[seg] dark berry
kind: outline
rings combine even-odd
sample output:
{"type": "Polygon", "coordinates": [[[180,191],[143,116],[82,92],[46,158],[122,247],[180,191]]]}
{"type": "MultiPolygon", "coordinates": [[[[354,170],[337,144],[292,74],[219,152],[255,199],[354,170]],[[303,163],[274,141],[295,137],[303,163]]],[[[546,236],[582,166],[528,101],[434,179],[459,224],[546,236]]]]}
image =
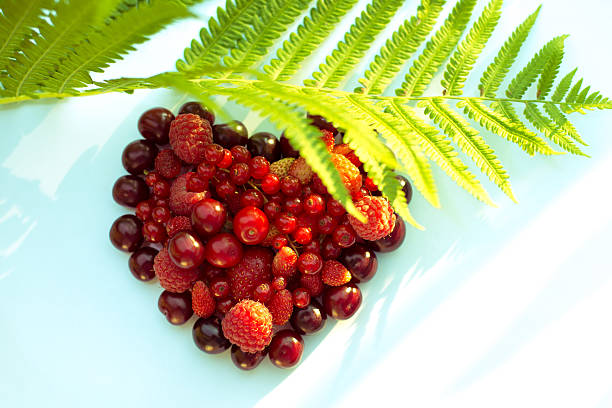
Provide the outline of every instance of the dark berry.
{"type": "Polygon", "coordinates": [[[173,325],[181,325],[188,321],[193,314],[192,305],[191,292],[187,291],[182,293],[174,293],[165,290],[161,294],[158,300],[158,307],[161,313],[165,315],[166,319],[173,325]]]}
{"type": "Polygon", "coordinates": [[[297,262],[297,267],[299,271],[305,274],[314,274],[318,273],[322,270],[323,266],[323,261],[320,255],[313,253],[309,252],[305,252],[300,255],[297,262]]]}
{"type": "Polygon", "coordinates": [[[318,240],[313,240],[307,244],[303,246],[303,251],[306,252],[310,252],[318,254],[320,254],[321,249],[320,244],[318,240]]]}
{"type": "Polygon", "coordinates": [[[265,132],[260,132],[253,135],[248,139],[247,148],[252,156],[263,156],[270,162],[278,161],[281,156],[281,148],[278,139],[272,134],[265,132]]]}
{"type": "Polygon", "coordinates": [[[242,246],[238,240],[233,234],[227,233],[221,233],[213,237],[206,243],[205,248],[206,260],[212,264],[222,268],[229,268],[236,265],[241,260],[243,251],[242,246]]]}
{"type": "Polygon", "coordinates": [[[205,162],[203,162],[198,165],[197,170],[197,175],[203,179],[208,180],[212,179],[215,175],[216,171],[216,166],[212,164],[205,162]]]}
{"type": "Polygon", "coordinates": [[[332,239],[331,236],[327,236],[323,241],[321,247],[321,255],[324,260],[337,259],[341,254],[342,248],[335,244],[332,239]]]}
{"type": "Polygon", "coordinates": [[[231,344],[224,336],[222,330],[221,321],[216,315],[205,319],[203,318],[198,319],[195,323],[192,332],[193,338],[196,345],[199,349],[209,354],[218,354],[230,348],[231,344]]]}
{"type": "Polygon", "coordinates": [[[311,301],[310,296],[310,294],[306,289],[302,288],[297,288],[292,291],[293,304],[297,307],[302,309],[309,305],[310,301],[311,301]]]}
{"type": "Polygon", "coordinates": [[[207,280],[210,283],[212,283],[213,279],[217,278],[217,277],[225,275],[225,270],[221,268],[215,266],[208,263],[204,263],[201,268],[203,275],[207,280]]]}
{"type": "Polygon", "coordinates": [[[170,239],[168,243],[168,250],[170,257],[174,264],[182,268],[189,269],[200,266],[204,261],[204,247],[200,239],[189,232],[185,231],[179,232],[170,239]]]}
{"type": "Polygon", "coordinates": [[[322,130],[327,130],[333,133],[334,137],[338,132],[337,128],[333,125],[333,124],[329,122],[323,117],[319,115],[314,115],[308,114],[307,116],[310,120],[313,126],[314,126],[322,130]]]}
{"type": "Polygon", "coordinates": [[[283,133],[280,139],[279,143],[281,148],[282,156],[285,158],[296,158],[299,156],[299,152],[291,146],[291,145],[288,138],[287,139],[284,133],[283,133]]]}
{"type": "Polygon", "coordinates": [[[323,305],[326,313],[333,318],[340,320],[344,320],[350,318],[358,309],[361,304],[362,298],[360,289],[354,283],[350,283],[337,287],[328,287],[323,294],[323,305]]]}
{"type": "Polygon", "coordinates": [[[266,351],[265,350],[254,353],[250,353],[242,351],[237,345],[232,345],[231,352],[231,358],[234,364],[239,368],[246,371],[251,370],[257,367],[264,359],[266,355],[266,351]]]}
{"type": "Polygon", "coordinates": [[[271,342],[269,348],[269,356],[272,363],[276,366],[282,368],[290,368],[298,364],[302,356],[304,344],[303,340],[299,334],[292,330],[285,329],[276,333],[271,342]]]}
{"type": "Polygon", "coordinates": [[[337,226],[337,219],[333,217],[330,215],[324,215],[318,219],[317,224],[318,231],[324,234],[331,234],[337,226]]]}
{"type": "Polygon", "coordinates": [[[251,155],[247,148],[243,146],[237,145],[238,146],[233,146],[230,150],[231,153],[234,160],[234,163],[247,163],[251,160],[251,155]]]}
{"type": "Polygon", "coordinates": [[[393,251],[400,247],[404,240],[405,239],[406,229],[404,221],[397,215],[394,228],[391,234],[376,241],[369,241],[368,244],[374,251],[384,253],[393,251]]]}
{"type": "Polygon", "coordinates": [[[166,223],[171,217],[171,213],[169,209],[165,207],[154,207],[151,213],[151,219],[156,222],[162,224],[166,224],[166,223]]]}
{"type": "Polygon", "coordinates": [[[327,213],[333,217],[338,217],[342,216],[346,212],[344,208],[339,201],[338,201],[334,199],[330,199],[327,203],[327,213]]]}
{"type": "Polygon", "coordinates": [[[408,204],[410,203],[412,198],[413,192],[411,184],[404,176],[398,175],[396,177],[397,181],[398,180],[403,191],[404,192],[407,203],[408,204]]]}
{"type": "Polygon", "coordinates": [[[193,206],[191,217],[192,226],[198,234],[204,238],[212,236],[221,230],[226,221],[227,213],[223,205],[219,201],[208,198],[200,201],[193,206]]]}
{"type": "Polygon", "coordinates": [[[253,300],[263,303],[267,303],[270,299],[272,295],[272,289],[269,283],[262,283],[255,288],[253,292],[253,300]]]}
{"type": "Polygon", "coordinates": [[[139,203],[149,198],[149,189],[144,180],[136,176],[130,175],[126,175],[119,178],[115,183],[112,190],[112,194],[114,199],[118,204],[130,207],[134,207],[139,203]]]}
{"type": "Polygon", "coordinates": [[[153,108],[143,113],[139,119],[138,124],[138,130],[144,138],[150,140],[159,145],[163,145],[169,143],[168,137],[171,123],[175,118],[172,112],[164,108],[153,108]]]}
{"type": "Polygon", "coordinates": [[[215,119],[215,115],[207,108],[203,106],[199,102],[194,101],[188,102],[183,105],[179,110],[179,114],[185,114],[189,113],[197,115],[209,122],[211,126],[214,124],[215,119]]]}
{"type": "Polygon", "coordinates": [[[275,219],[282,211],[282,207],[278,202],[274,201],[270,201],[266,203],[263,205],[264,211],[269,220],[275,219]]]}
{"type": "Polygon", "coordinates": [[[149,242],[156,243],[163,243],[167,237],[166,229],[163,225],[157,222],[153,221],[147,221],[142,228],[142,234],[145,240],[149,242]]]}
{"type": "Polygon", "coordinates": [[[312,300],[305,308],[295,310],[290,320],[291,326],[299,333],[308,335],[317,332],[323,328],[325,324],[327,316],[322,307],[316,300],[312,300]]]}
{"type": "Polygon", "coordinates": [[[186,187],[187,191],[192,192],[200,193],[205,191],[208,187],[208,179],[202,178],[198,174],[191,172],[189,177],[187,179],[186,187]]]}
{"type": "Polygon", "coordinates": [[[124,167],[130,174],[137,175],[143,174],[145,170],[153,169],[154,165],[154,162],[158,152],[158,149],[154,142],[147,140],[136,140],[127,145],[122,154],[122,163],[124,167]]]}
{"type": "Polygon", "coordinates": [[[234,233],[239,240],[245,244],[250,245],[255,245],[263,242],[267,235],[269,230],[269,222],[264,212],[257,208],[252,206],[250,206],[242,209],[236,214],[233,220],[233,229],[234,233]]]}
{"type": "Polygon", "coordinates": [[[365,246],[360,244],[357,244],[352,247],[344,250],[338,260],[349,270],[355,282],[366,282],[372,279],[377,270],[378,263],[376,254],[365,246]]]}
{"type": "Polygon", "coordinates": [[[143,240],[142,229],[143,223],[135,216],[130,214],[128,215],[124,215],[115,220],[110,229],[109,236],[112,243],[117,249],[127,252],[133,252],[140,246],[143,240]]]}
{"type": "Polygon", "coordinates": [[[217,311],[223,315],[224,315],[235,305],[235,301],[231,298],[225,298],[227,299],[219,300],[217,303],[217,311]]]}
{"type": "Polygon", "coordinates": [[[129,261],[129,268],[133,276],[140,281],[149,281],[156,277],[153,266],[154,264],[154,259],[158,252],[156,249],[144,246],[140,248],[131,254],[129,261]]]}
{"type": "Polygon", "coordinates": [[[332,238],[334,243],[338,246],[342,248],[348,248],[352,246],[356,241],[356,235],[352,228],[348,225],[339,225],[332,233],[332,238]]]}
{"type": "Polygon", "coordinates": [[[140,202],[136,207],[135,213],[138,218],[143,222],[149,220],[151,217],[153,208],[150,200],[147,200],[140,202]]]}
{"type": "Polygon", "coordinates": [[[303,205],[301,199],[298,197],[293,197],[288,199],[287,199],[285,203],[285,210],[289,213],[297,216],[301,213],[303,209],[303,205]]]}
{"type": "Polygon", "coordinates": [[[145,182],[149,187],[153,187],[154,184],[158,181],[162,180],[164,178],[156,172],[154,171],[153,171],[148,173],[145,177],[145,182]]]}
{"type": "Polygon", "coordinates": [[[152,190],[153,193],[156,198],[168,198],[170,194],[170,183],[166,180],[159,180],[153,185],[152,190]]]}
{"type": "Polygon", "coordinates": [[[215,125],[212,127],[213,133],[213,138],[214,142],[228,149],[229,149],[237,145],[246,145],[248,138],[248,131],[242,122],[237,121],[234,121],[223,124],[215,125]]]}

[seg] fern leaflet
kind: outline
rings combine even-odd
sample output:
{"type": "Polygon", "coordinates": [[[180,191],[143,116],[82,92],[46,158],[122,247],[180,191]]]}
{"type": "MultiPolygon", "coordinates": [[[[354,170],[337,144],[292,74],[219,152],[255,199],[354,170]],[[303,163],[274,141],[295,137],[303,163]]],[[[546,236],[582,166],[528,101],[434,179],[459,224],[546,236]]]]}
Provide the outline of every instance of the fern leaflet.
{"type": "Polygon", "coordinates": [[[527,103],[524,112],[526,118],[541,132],[548,138],[566,151],[573,154],[586,156],[575,144],[572,140],[562,133],[560,128],[556,126],[546,117],[534,103],[527,103]]]}
{"type": "Polygon", "coordinates": [[[562,42],[559,47],[555,47],[543,67],[537,87],[537,99],[543,100],[552,89],[560,68],[564,55],[564,45],[562,42]]]}

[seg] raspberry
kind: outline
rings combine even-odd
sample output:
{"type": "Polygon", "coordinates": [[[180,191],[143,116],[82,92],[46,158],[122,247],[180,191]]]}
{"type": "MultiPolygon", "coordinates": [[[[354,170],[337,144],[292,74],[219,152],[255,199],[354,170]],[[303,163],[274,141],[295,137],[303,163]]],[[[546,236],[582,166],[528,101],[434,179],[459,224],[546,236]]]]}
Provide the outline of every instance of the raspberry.
{"type": "Polygon", "coordinates": [[[321,278],[324,283],[330,286],[340,286],[347,283],[351,280],[351,275],[349,271],[340,262],[333,260],[327,260],[324,264],[323,269],[321,273],[321,278]]]}
{"type": "Polygon", "coordinates": [[[204,161],[205,146],[213,142],[212,129],[209,122],[194,114],[181,114],[172,122],[169,133],[169,137],[170,143],[175,152],[175,154],[185,162],[195,164],[204,161]]]}
{"type": "Polygon", "coordinates": [[[296,269],[297,261],[298,257],[294,250],[289,247],[284,246],[280,249],[275,256],[273,260],[272,268],[272,272],[275,277],[281,276],[286,278],[290,278],[295,273],[296,269]]]}
{"type": "Polygon", "coordinates": [[[171,260],[167,248],[163,248],[156,256],[154,260],[154,266],[155,274],[158,276],[160,284],[163,288],[171,292],[180,293],[189,289],[193,283],[197,280],[199,271],[197,268],[187,269],[178,268],[171,260]]]}
{"type": "Polygon", "coordinates": [[[193,205],[205,198],[209,198],[211,194],[207,191],[199,192],[199,193],[187,191],[187,179],[190,173],[187,173],[180,176],[174,180],[171,186],[169,204],[171,210],[177,215],[190,216],[193,205]]]}
{"type": "Polygon", "coordinates": [[[191,221],[188,217],[184,216],[175,216],[170,219],[166,224],[166,228],[167,234],[169,238],[173,237],[175,234],[181,231],[191,231],[191,221]]]}
{"type": "Polygon", "coordinates": [[[305,185],[309,184],[313,177],[314,173],[310,167],[306,162],[304,158],[300,157],[294,161],[289,169],[288,174],[298,179],[301,184],[305,185]]]}
{"type": "Polygon", "coordinates": [[[367,219],[367,223],[362,223],[354,217],[350,215],[348,217],[350,224],[361,239],[374,241],[389,235],[393,230],[396,221],[396,217],[389,203],[385,198],[376,196],[365,196],[355,204],[357,208],[367,219]]]}
{"type": "Polygon", "coordinates": [[[222,322],[223,335],[232,343],[238,346],[243,352],[254,353],[262,350],[271,342],[272,336],[272,316],[269,310],[261,303],[250,300],[243,300],[231,308],[225,316],[222,322]]]}
{"type": "Polygon", "coordinates": [[[334,133],[330,131],[325,129],[321,129],[321,133],[322,133],[321,139],[323,140],[326,145],[327,149],[331,154],[334,149],[335,141],[334,133]]]}
{"type": "Polygon", "coordinates": [[[321,274],[302,274],[300,277],[300,286],[306,289],[310,294],[312,298],[319,295],[323,292],[324,286],[323,282],[321,278],[321,274]]]}
{"type": "Polygon", "coordinates": [[[228,270],[228,276],[230,279],[232,294],[235,300],[241,300],[247,298],[251,298],[253,291],[259,284],[269,282],[272,277],[271,270],[273,255],[269,249],[261,247],[250,247],[244,251],[243,257],[239,263],[228,270]]]}
{"type": "Polygon", "coordinates": [[[294,158],[285,158],[271,164],[269,172],[276,175],[280,178],[285,177],[288,173],[291,166],[295,160],[294,158]]]}
{"type": "Polygon", "coordinates": [[[182,164],[180,160],[174,153],[171,149],[165,149],[160,151],[155,159],[155,168],[156,172],[167,179],[171,179],[177,177],[180,173],[182,164]]]}
{"type": "Polygon", "coordinates": [[[339,154],[334,153],[332,156],[332,162],[341,175],[342,180],[344,184],[351,194],[355,194],[359,192],[361,188],[362,184],[362,178],[359,169],[344,156],[339,154]]]}
{"type": "Polygon", "coordinates": [[[192,289],[192,308],[195,314],[203,318],[207,318],[211,316],[214,312],[216,308],[216,305],[209,288],[207,287],[205,283],[201,281],[197,281],[194,285],[192,289]]]}
{"type": "Polygon", "coordinates": [[[282,289],[275,293],[270,300],[268,304],[268,308],[272,316],[272,323],[276,325],[282,325],[286,323],[292,315],[293,309],[293,299],[292,295],[290,291],[286,289],[282,289]]]}
{"type": "Polygon", "coordinates": [[[335,146],[333,150],[333,153],[338,154],[340,154],[344,156],[352,163],[357,167],[360,167],[362,164],[360,160],[356,155],[354,151],[350,148],[348,144],[342,144],[335,146]]]}

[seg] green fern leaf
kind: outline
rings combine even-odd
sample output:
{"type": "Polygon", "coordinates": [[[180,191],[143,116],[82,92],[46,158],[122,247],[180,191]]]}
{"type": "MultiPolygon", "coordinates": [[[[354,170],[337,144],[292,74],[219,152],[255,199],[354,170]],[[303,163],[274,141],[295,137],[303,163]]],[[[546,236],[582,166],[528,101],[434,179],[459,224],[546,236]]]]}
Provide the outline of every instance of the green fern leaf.
{"type": "Polygon", "coordinates": [[[526,19],[522,24],[518,26],[512,34],[506,41],[493,61],[488,67],[481,78],[479,87],[481,96],[494,97],[517,57],[533,26],[541,9],[541,5],[537,10],[526,19]]]}
{"type": "Polygon", "coordinates": [[[554,48],[549,58],[543,66],[539,81],[537,87],[537,99],[543,100],[552,89],[555,80],[559,72],[564,55],[564,45],[563,43],[558,47],[554,48]]]}
{"type": "Polygon", "coordinates": [[[552,103],[544,103],[544,109],[552,120],[553,120],[557,127],[562,133],[567,135],[571,137],[579,143],[583,145],[588,146],[586,142],[582,138],[574,126],[563,113],[558,106],[552,103]]]}
{"type": "Polygon", "coordinates": [[[431,119],[453,139],[457,144],[476,164],[489,178],[493,182],[516,203],[516,200],[511,189],[507,174],[492,150],[479,135],[477,131],[470,126],[464,118],[459,115],[441,98],[433,98],[419,102],[419,105],[425,108],[425,114],[429,115],[431,119]]]}
{"type": "Polygon", "coordinates": [[[178,60],[176,64],[177,70],[183,72],[198,72],[206,67],[218,65],[220,59],[227,55],[243,35],[249,24],[256,20],[259,9],[267,4],[267,0],[226,0],[225,9],[217,8],[217,18],[211,17],[207,28],[203,28],[200,32],[200,41],[193,40],[190,47],[186,48],[184,52],[184,60],[178,60]]]}
{"type": "Polygon", "coordinates": [[[561,102],[568,92],[574,77],[578,69],[576,68],[564,77],[559,83],[551,99],[554,102],[561,102]]]}
{"type": "Polygon", "coordinates": [[[490,205],[494,205],[487,192],[473,174],[469,171],[467,166],[463,163],[447,138],[441,135],[436,128],[430,126],[420,119],[410,107],[393,101],[389,103],[388,111],[399,119],[403,120],[413,133],[430,159],[433,161],[461,187],[481,201],[490,205]]]}
{"type": "Polygon", "coordinates": [[[460,39],[471,17],[472,12],[477,0],[461,0],[456,5],[443,25],[439,30],[427,44],[424,50],[418,58],[413,64],[405,78],[401,88],[396,90],[396,95],[417,96],[421,96],[431,82],[434,75],[438,69],[450,55],[460,39]]]}
{"type": "Polygon", "coordinates": [[[345,15],[358,0],[345,0],[341,1],[329,0],[318,0],[315,7],[311,9],[310,16],[306,16],[295,33],[291,33],[289,40],[283,43],[283,47],[278,50],[275,58],[267,65],[263,69],[269,76],[272,80],[283,81],[289,80],[300,68],[300,63],[314,51],[318,45],[320,45],[345,15]]]}
{"type": "Polygon", "coordinates": [[[544,134],[548,138],[567,152],[578,155],[586,156],[569,137],[562,133],[561,129],[551,122],[540,110],[536,104],[532,103],[527,103],[524,113],[526,118],[532,123],[534,127],[544,134]]]}
{"type": "Polygon", "coordinates": [[[532,155],[536,152],[546,155],[551,155],[556,153],[546,142],[528,129],[520,122],[511,121],[503,115],[489,108],[479,100],[472,98],[467,98],[458,103],[457,107],[464,109],[464,113],[474,120],[478,122],[488,130],[516,144],[529,154],[532,155]]]}
{"type": "Polygon", "coordinates": [[[306,86],[321,88],[337,88],[349,72],[353,70],[368,50],[377,35],[384,29],[396,12],[399,7],[403,4],[403,0],[373,0],[355,21],[349,31],[331,54],[326,58],[325,63],[319,66],[319,71],[313,73],[313,79],[304,80],[306,86]]]}
{"type": "Polygon", "coordinates": [[[491,0],[464,40],[459,45],[449,62],[442,81],[442,85],[446,90],[447,94],[453,96],[461,95],[465,80],[488,41],[492,34],[501,16],[501,8],[504,0],[491,0]]]}
{"type": "Polygon", "coordinates": [[[417,15],[406,21],[393,33],[391,37],[380,50],[370,65],[363,78],[358,81],[363,85],[354,91],[368,94],[382,94],[406,62],[425,40],[433,28],[446,0],[422,0],[417,11],[417,15]]]}

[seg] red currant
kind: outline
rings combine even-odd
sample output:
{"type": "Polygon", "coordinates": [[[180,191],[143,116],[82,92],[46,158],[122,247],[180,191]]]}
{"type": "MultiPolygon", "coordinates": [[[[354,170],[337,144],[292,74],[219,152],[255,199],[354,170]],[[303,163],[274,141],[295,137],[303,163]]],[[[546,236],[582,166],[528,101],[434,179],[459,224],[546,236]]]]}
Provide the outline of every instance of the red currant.
{"type": "Polygon", "coordinates": [[[288,245],[288,241],[286,237],[282,235],[277,235],[272,241],[272,245],[274,249],[279,250],[283,247],[288,245]]]}
{"type": "Polygon", "coordinates": [[[219,197],[223,199],[227,199],[230,195],[237,191],[235,185],[234,185],[229,181],[225,181],[216,186],[216,191],[219,197]]]}
{"type": "Polygon", "coordinates": [[[165,207],[154,207],[151,213],[151,218],[155,221],[161,224],[165,225],[167,221],[171,218],[171,213],[169,209],[165,207]]]}
{"type": "Polygon", "coordinates": [[[242,185],[249,181],[250,175],[250,171],[248,165],[244,163],[236,163],[231,166],[230,171],[230,179],[233,183],[237,185],[242,185]]]}
{"type": "Polygon", "coordinates": [[[297,218],[290,214],[284,213],[280,213],[282,214],[278,215],[274,222],[274,224],[279,231],[284,234],[289,234],[296,230],[297,224],[297,218]]]}
{"type": "Polygon", "coordinates": [[[203,179],[208,180],[212,179],[215,175],[216,171],[216,169],[215,165],[205,162],[203,162],[198,165],[197,170],[197,174],[203,179]]]}
{"type": "Polygon", "coordinates": [[[164,180],[159,180],[154,184],[152,188],[153,194],[157,197],[162,198],[166,198],[169,196],[170,192],[170,185],[168,181],[164,180]]]}
{"type": "Polygon", "coordinates": [[[276,277],[272,282],[272,286],[277,292],[286,288],[287,283],[284,277],[276,277]]]}
{"type": "Polygon", "coordinates": [[[223,158],[217,163],[217,167],[224,169],[228,168],[232,165],[233,159],[233,158],[230,151],[224,148],[223,153],[223,158]]]}
{"type": "Polygon", "coordinates": [[[305,274],[314,274],[318,273],[322,270],[323,266],[323,261],[320,255],[313,253],[309,252],[305,252],[300,255],[297,262],[297,267],[299,271],[305,274]]]}
{"type": "Polygon", "coordinates": [[[319,214],[323,212],[325,208],[325,202],[322,196],[316,194],[312,194],[305,199],[304,204],[304,211],[309,214],[315,215],[319,214]]]}
{"type": "Polygon", "coordinates": [[[229,297],[231,293],[231,288],[229,282],[225,276],[221,275],[214,278],[210,280],[210,288],[212,293],[214,297],[220,299],[224,299],[229,297]]]}
{"type": "Polygon", "coordinates": [[[220,162],[224,157],[224,151],[223,147],[217,144],[209,144],[204,147],[204,155],[205,161],[209,163],[214,165],[220,162]]]}
{"type": "Polygon", "coordinates": [[[148,220],[151,216],[152,210],[151,202],[148,200],[139,203],[136,207],[135,214],[140,220],[144,222],[148,220]]]}
{"type": "Polygon", "coordinates": [[[272,173],[268,173],[262,180],[261,185],[263,192],[267,194],[274,194],[280,191],[280,180],[278,176],[272,173]]]}
{"type": "Polygon", "coordinates": [[[234,159],[234,163],[244,163],[248,164],[250,159],[251,159],[251,154],[246,147],[238,145],[231,147],[230,151],[234,159]]]}
{"type": "Polygon", "coordinates": [[[294,215],[298,215],[302,212],[303,206],[301,199],[298,197],[293,197],[288,199],[285,203],[285,210],[289,213],[294,215]]]}
{"type": "Polygon", "coordinates": [[[286,176],[281,179],[281,189],[284,194],[289,197],[293,197],[298,195],[300,191],[301,185],[298,179],[292,176],[286,176]]]}
{"type": "Polygon", "coordinates": [[[325,215],[320,218],[319,219],[317,223],[317,227],[320,232],[324,234],[331,234],[336,227],[337,226],[337,222],[335,218],[329,215],[325,215]]]}
{"type": "Polygon", "coordinates": [[[334,199],[330,199],[327,203],[327,213],[333,217],[337,217],[341,216],[346,212],[344,208],[340,203],[340,202],[334,199]]]}
{"type": "Polygon", "coordinates": [[[306,252],[310,252],[318,254],[320,254],[321,250],[321,248],[320,244],[318,240],[312,240],[311,242],[305,245],[304,244],[303,250],[306,252]]]}
{"type": "Polygon", "coordinates": [[[154,184],[158,181],[163,180],[163,177],[162,177],[157,173],[153,171],[153,172],[148,173],[145,178],[145,182],[149,187],[153,187],[154,184]]]}
{"type": "Polygon", "coordinates": [[[220,313],[224,315],[225,314],[235,305],[235,301],[231,298],[228,298],[217,302],[217,309],[220,313]]]}
{"type": "Polygon", "coordinates": [[[311,242],[313,237],[311,229],[307,227],[300,227],[296,229],[292,235],[295,241],[301,245],[305,245],[311,242]]]}
{"type": "Polygon", "coordinates": [[[239,240],[245,244],[250,245],[255,245],[264,241],[269,231],[269,223],[267,218],[263,211],[253,206],[249,206],[242,209],[236,214],[233,220],[233,229],[234,233],[239,240]]]}
{"type": "Polygon", "coordinates": [[[255,189],[249,189],[240,193],[240,207],[243,208],[249,206],[257,207],[261,209],[264,205],[264,197],[262,193],[255,189]]]}
{"type": "Polygon", "coordinates": [[[268,201],[270,202],[265,203],[263,207],[265,213],[269,220],[271,220],[275,219],[277,215],[279,215],[282,211],[282,207],[278,202],[272,201],[268,201]]]}
{"type": "Polygon", "coordinates": [[[208,179],[201,178],[198,174],[194,173],[188,173],[191,175],[187,177],[187,181],[186,185],[187,191],[200,193],[206,190],[208,186],[208,179]]]}
{"type": "Polygon", "coordinates": [[[162,207],[169,208],[168,201],[167,199],[163,198],[154,198],[153,201],[153,207],[162,207]]]}
{"type": "Polygon", "coordinates": [[[336,259],[341,256],[342,248],[335,244],[332,239],[331,236],[327,236],[323,241],[321,247],[321,253],[322,257],[326,260],[332,259],[336,259]]]}
{"type": "Polygon", "coordinates": [[[270,165],[268,161],[262,156],[257,156],[250,159],[249,165],[251,172],[252,177],[256,179],[262,179],[269,173],[270,165]]]}
{"type": "Polygon", "coordinates": [[[267,303],[270,299],[272,295],[272,290],[271,286],[267,283],[262,283],[255,288],[253,292],[253,299],[256,301],[263,303],[267,303]]]}
{"type": "Polygon", "coordinates": [[[166,240],[166,231],[164,226],[154,221],[148,221],[143,225],[142,229],[142,233],[146,241],[156,243],[160,243],[166,240]]]}
{"type": "Polygon", "coordinates": [[[185,231],[179,232],[170,239],[168,243],[168,250],[170,257],[174,264],[181,268],[188,269],[198,267],[204,262],[204,248],[202,242],[196,236],[189,232],[185,231]]]}
{"type": "Polygon", "coordinates": [[[332,239],[334,243],[338,246],[342,248],[347,248],[352,246],[356,241],[356,235],[353,229],[346,225],[339,225],[332,233],[332,239]]]}
{"type": "Polygon", "coordinates": [[[307,307],[310,303],[310,294],[306,289],[302,288],[298,288],[294,290],[292,294],[293,300],[294,305],[299,308],[303,308],[307,307]]]}

